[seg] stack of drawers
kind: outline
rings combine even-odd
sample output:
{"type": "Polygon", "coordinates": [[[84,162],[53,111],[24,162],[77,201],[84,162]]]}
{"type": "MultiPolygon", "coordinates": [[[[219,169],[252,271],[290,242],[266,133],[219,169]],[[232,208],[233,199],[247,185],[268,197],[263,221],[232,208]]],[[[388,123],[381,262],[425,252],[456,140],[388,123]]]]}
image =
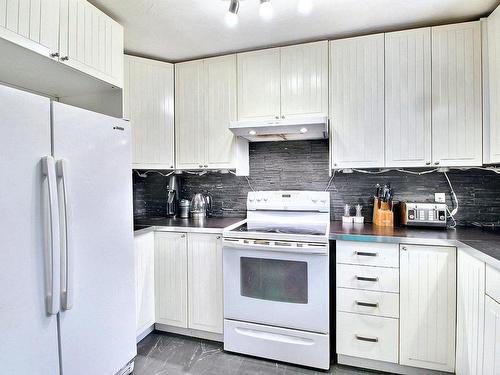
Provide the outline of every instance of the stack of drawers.
{"type": "Polygon", "coordinates": [[[343,355],[388,362],[398,363],[399,331],[399,245],[352,241],[337,241],[337,264],[336,268],[337,278],[337,353],[343,355]]]}

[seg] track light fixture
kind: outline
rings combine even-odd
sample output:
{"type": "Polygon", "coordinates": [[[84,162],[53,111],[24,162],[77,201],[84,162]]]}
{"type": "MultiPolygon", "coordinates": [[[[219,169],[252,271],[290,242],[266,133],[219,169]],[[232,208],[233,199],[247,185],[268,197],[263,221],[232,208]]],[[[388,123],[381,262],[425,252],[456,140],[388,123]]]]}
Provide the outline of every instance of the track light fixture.
{"type": "Polygon", "coordinates": [[[225,20],[227,26],[231,27],[235,27],[238,23],[238,22],[239,0],[231,0],[230,3],[228,12],[226,13],[225,20]]]}

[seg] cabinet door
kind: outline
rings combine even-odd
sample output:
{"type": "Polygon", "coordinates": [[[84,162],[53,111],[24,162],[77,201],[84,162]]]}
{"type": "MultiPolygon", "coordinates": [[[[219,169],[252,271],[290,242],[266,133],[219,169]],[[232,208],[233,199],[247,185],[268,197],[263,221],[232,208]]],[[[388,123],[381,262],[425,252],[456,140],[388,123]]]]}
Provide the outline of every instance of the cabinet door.
{"type": "Polygon", "coordinates": [[[172,64],[165,63],[129,56],[125,56],[125,75],[123,96],[124,100],[124,117],[130,120],[132,131],[133,167],[139,169],[174,169],[174,69],[172,64]]]}
{"type": "Polygon", "coordinates": [[[437,27],[432,28],[432,152],[434,165],[442,166],[482,166],[482,132],[481,31],[479,22],[471,22],[437,27]]]}
{"type": "Polygon", "coordinates": [[[176,141],[176,164],[178,169],[198,169],[203,167],[205,163],[206,127],[206,80],[204,66],[204,62],[201,60],[177,64],[175,66],[175,119],[176,141]]]}
{"type": "Polygon", "coordinates": [[[187,328],[187,241],[185,233],[177,233],[155,232],[155,290],[156,322],[159,323],[178,327],[187,328]]]}
{"type": "Polygon", "coordinates": [[[237,54],[238,70],[238,116],[239,120],[260,118],[261,119],[272,119],[279,118],[280,114],[280,48],[264,50],[237,54]]]}
{"type": "Polygon", "coordinates": [[[328,41],[322,41],[320,42],[310,43],[281,48],[281,115],[286,118],[294,116],[311,115],[328,115],[328,41]]]}
{"type": "Polygon", "coordinates": [[[487,44],[488,64],[489,80],[488,78],[489,88],[489,103],[487,107],[489,111],[489,122],[485,124],[485,149],[487,152],[485,156],[485,163],[500,163],[500,6],[488,17],[487,24],[487,36],[488,40],[487,44]]]}
{"type": "Polygon", "coordinates": [[[486,296],[485,303],[485,323],[484,346],[484,364],[483,375],[500,375],[500,304],[488,296],[486,296]]]}
{"type": "Polygon", "coordinates": [[[59,0],[0,0],[0,37],[5,39],[41,54],[49,57],[58,58],[50,55],[59,52],[59,0]]]}
{"type": "Polygon", "coordinates": [[[400,258],[400,364],[410,366],[450,372],[454,372],[455,366],[456,280],[456,248],[408,245],[401,245],[400,258]]]}
{"type": "Polygon", "coordinates": [[[230,55],[205,60],[206,77],[208,82],[206,123],[207,123],[206,150],[206,155],[205,160],[209,168],[231,168],[234,164],[234,155],[235,137],[229,129],[230,121],[237,121],[237,88],[236,55],[230,55]]]}
{"type": "Polygon", "coordinates": [[[223,291],[222,268],[222,241],[220,235],[190,233],[188,236],[188,268],[189,324],[189,328],[223,334],[223,291]]]}
{"type": "Polygon", "coordinates": [[[123,87],[123,27],[86,0],[61,0],[60,37],[60,61],[76,69],[121,88],[123,87]]]}
{"type": "Polygon", "coordinates": [[[385,34],[385,136],[386,166],[393,167],[419,167],[431,164],[431,37],[430,28],[419,29],[385,34]]]}
{"type": "Polygon", "coordinates": [[[330,75],[331,79],[330,92],[330,114],[332,143],[332,160],[333,168],[348,168],[355,167],[360,168],[379,167],[384,166],[384,34],[375,35],[332,41],[330,45],[330,75]]]}
{"type": "Polygon", "coordinates": [[[137,336],[141,335],[145,330],[155,323],[155,306],[154,285],[155,281],[154,276],[154,251],[155,247],[154,232],[134,236],[135,264],[136,292],[136,307],[137,321],[136,332],[137,336]]]}
{"type": "Polygon", "coordinates": [[[484,313],[485,283],[485,264],[461,250],[459,250],[457,264],[457,338],[456,361],[456,375],[482,375],[483,355],[484,313]]]}

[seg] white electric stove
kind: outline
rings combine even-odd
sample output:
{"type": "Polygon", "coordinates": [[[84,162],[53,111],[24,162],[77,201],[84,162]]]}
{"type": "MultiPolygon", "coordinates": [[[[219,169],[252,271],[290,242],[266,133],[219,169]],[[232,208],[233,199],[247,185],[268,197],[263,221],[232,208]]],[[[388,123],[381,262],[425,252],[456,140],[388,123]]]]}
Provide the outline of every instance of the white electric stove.
{"type": "Polygon", "coordinates": [[[247,219],[228,227],[224,232],[223,250],[224,268],[224,349],[231,351],[328,370],[330,365],[329,306],[329,244],[330,198],[328,192],[294,191],[271,191],[267,192],[249,192],[247,200],[247,219]]]}

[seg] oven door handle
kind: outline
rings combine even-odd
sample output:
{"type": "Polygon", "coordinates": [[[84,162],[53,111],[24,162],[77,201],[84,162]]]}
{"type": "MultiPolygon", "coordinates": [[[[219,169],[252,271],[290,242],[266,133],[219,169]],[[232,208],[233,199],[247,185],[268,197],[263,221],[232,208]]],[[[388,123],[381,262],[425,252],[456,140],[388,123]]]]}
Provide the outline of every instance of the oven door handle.
{"type": "Polygon", "coordinates": [[[238,240],[224,239],[223,242],[223,247],[229,249],[250,250],[263,251],[267,251],[279,253],[305,254],[312,255],[327,255],[328,251],[328,244],[314,244],[310,247],[302,248],[281,246],[272,244],[273,241],[263,241],[262,244],[248,244],[243,243],[238,240]],[[270,244],[263,244],[265,242],[270,244]]]}

